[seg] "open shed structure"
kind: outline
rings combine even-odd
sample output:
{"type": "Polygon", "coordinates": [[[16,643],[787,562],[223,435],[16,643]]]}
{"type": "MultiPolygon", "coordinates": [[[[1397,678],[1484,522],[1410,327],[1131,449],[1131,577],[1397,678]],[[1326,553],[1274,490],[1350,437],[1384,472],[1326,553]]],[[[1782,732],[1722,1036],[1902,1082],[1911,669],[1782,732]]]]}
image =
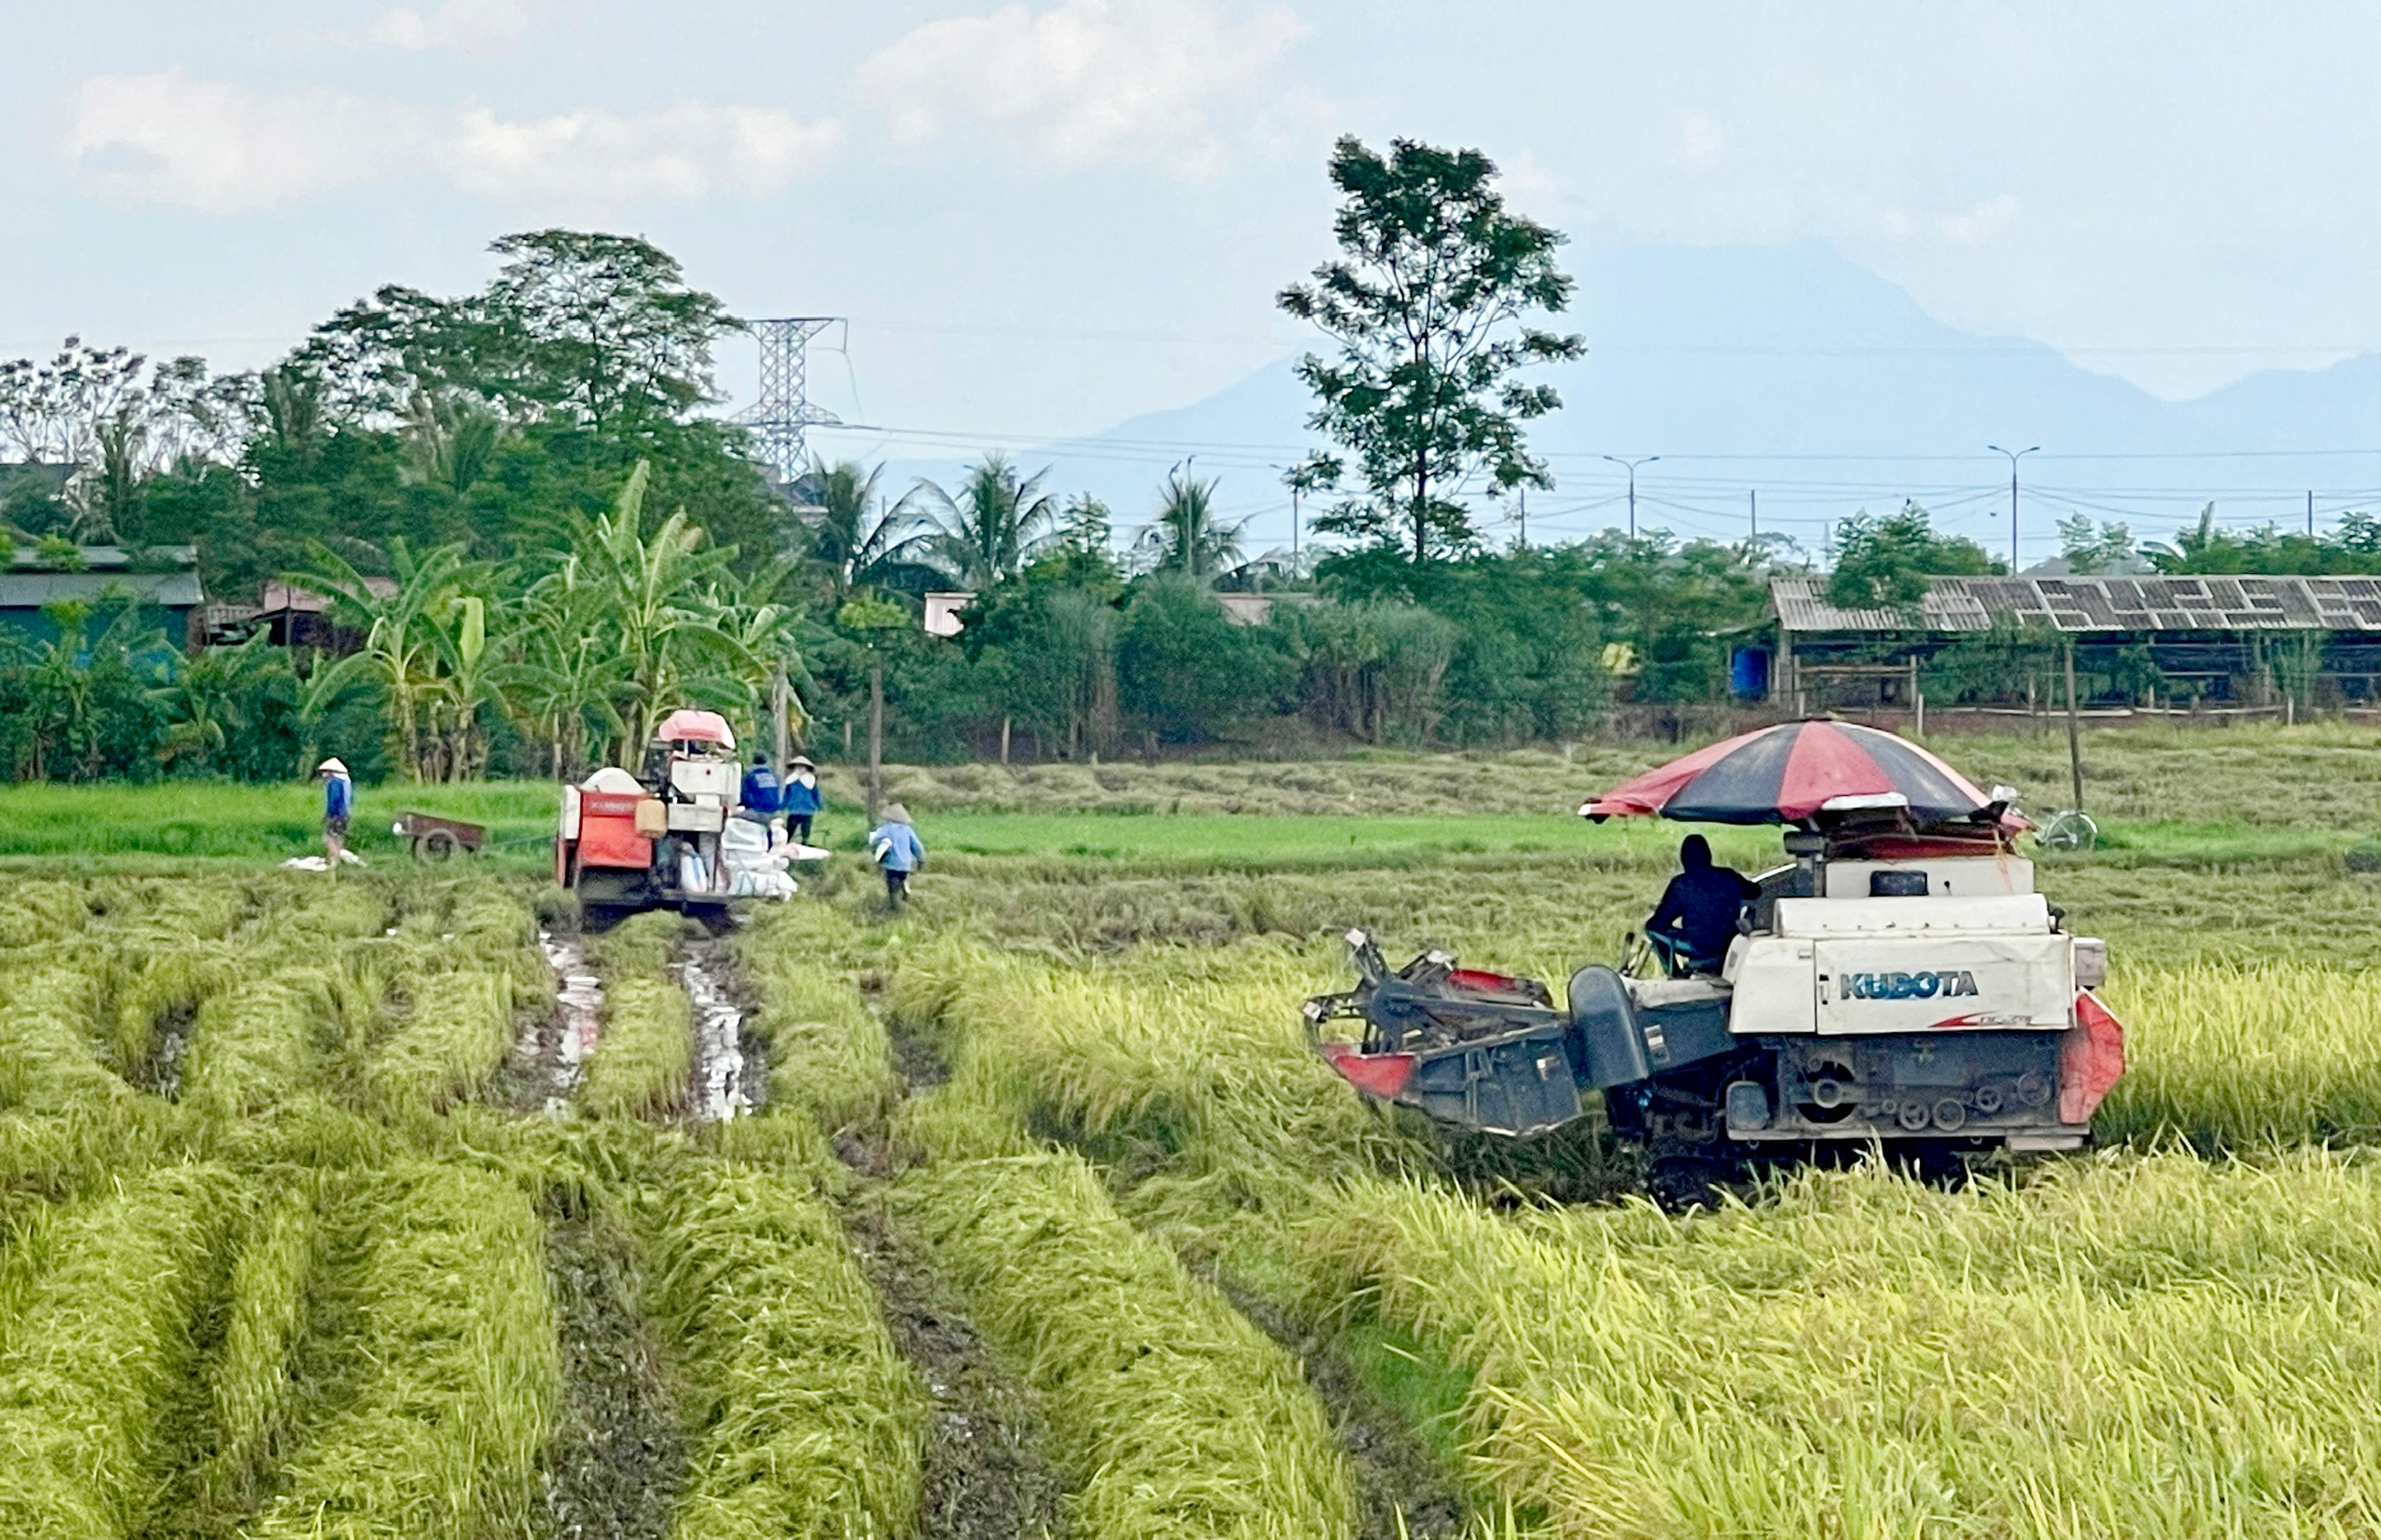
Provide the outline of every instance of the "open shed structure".
{"type": "Polygon", "coordinates": [[[195,547],[160,546],[136,550],[105,545],[80,547],[72,568],[53,564],[37,547],[17,546],[0,575],[0,625],[30,643],[57,641],[59,630],[51,606],[70,601],[97,605],[116,599],[127,599],[153,609],[170,641],[179,648],[192,642],[193,616],[204,604],[195,547]]]}
{"type": "Polygon", "coordinates": [[[1922,689],[1944,704],[2034,704],[2071,649],[2086,699],[2103,704],[2169,706],[2194,703],[2363,703],[2381,696],[2381,577],[2203,576],[2164,577],[2005,577],[1934,578],[1915,610],[1842,608],[1827,602],[1823,578],[1773,578],[1768,621],[1736,644],[1733,673],[1738,697],[1803,712],[1834,709],[1906,709],[1922,689]]]}

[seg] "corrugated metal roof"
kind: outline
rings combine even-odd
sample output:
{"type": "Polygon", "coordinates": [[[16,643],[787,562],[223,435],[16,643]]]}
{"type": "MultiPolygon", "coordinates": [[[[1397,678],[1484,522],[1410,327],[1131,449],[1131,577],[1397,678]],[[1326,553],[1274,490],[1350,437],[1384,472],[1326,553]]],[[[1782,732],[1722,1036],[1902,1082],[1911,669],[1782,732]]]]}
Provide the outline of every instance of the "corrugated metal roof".
{"type": "Polygon", "coordinates": [[[197,605],[204,599],[199,578],[195,571],[159,573],[99,572],[0,573],[0,609],[32,610],[58,600],[97,601],[111,587],[162,607],[185,608],[197,605]]]}
{"type": "Polygon", "coordinates": [[[1988,630],[1997,617],[2010,624],[2045,627],[2062,632],[2302,631],[2381,631],[2381,577],[2188,577],[2104,578],[1940,578],[1933,579],[1917,620],[1892,609],[1842,609],[1825,602],[1821,578],[1782,578],[1772,579],[1772,602],[1784,630],[1796,632],[1970,631],[1988,630]]]}
{"type": "MultiPolygon", "coordinates": [[[[84,570],[125,569],[137,564],[191,569],[198,564],[195,545],[163,545],[147,547],[135,551],[113,545],[80,546],[77,550],[84,570]]],[[[21,569],[44,569],[48,565],[38,546],[21,545],[13,548],[13,566],[21,569]]]]}

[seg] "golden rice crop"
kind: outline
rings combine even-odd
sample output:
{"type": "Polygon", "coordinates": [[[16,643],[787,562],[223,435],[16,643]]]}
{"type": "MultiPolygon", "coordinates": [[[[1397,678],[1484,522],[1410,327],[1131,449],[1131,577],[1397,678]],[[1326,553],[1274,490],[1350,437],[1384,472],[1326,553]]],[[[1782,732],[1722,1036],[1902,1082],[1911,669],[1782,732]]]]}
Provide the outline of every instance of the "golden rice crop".
{"type": "Polygon", "coordinates": [[[329,970],[291,968],[276,972],[206,1001],[198,1012],[182,1071],[182,1102],[223,1119],[256,1114],[313,1086],[322,1050],[321,1039],[335,1024],[336,978],[329,970]]]}
{"type": "Polygon", "coordinates": [[[173,1015],[193,1016],[203,1002],[233,987],[250,973],[249,962],[238,948],[219,942],[180,939],[145,933],[112,937],[107,951],[94,961],[94,972],[106,969],[105,1005],[101,1019],[109,1062],[118,1074],[131,1078],[149,1057],[161,1024],[173,1015]]]}
{"type": "Polygon", "coordinates": [[[333,1345],[348,1361],[352,1390],[324,1425],[308,1428],[277,1478],[278,1492],[249,1533],[258,1540],[398,1534],[462,1536],[517,1532],[525,1524],[558,1389],[558,1349],[544,1266],[542,1228],[528,1197],[512,1182],[458,1163],[401,1160],[338,1196],[330,1217],[357,1254],[347,1280],[354,1334],[333,1345]]]}
{"type": "Polygon", "coordinates": [[[100,1106],[128,1092],[123,1082],[102,1066],[95,1050],[100,988],[86,971],[59,966],[47,966],[0,976],[0,1112],[58,1113],[73,1108],[100,1106]]]}
{"type": "Polygon", "coordinates": [[[60,880],[18,879],[0,888],[0,953],[33,947],[77,932],[89,924],[92,915],[89,902],[79,884],[60,880]]]}
{"type": "Polygon", "coordinates": [[[19,1285],[18,1313],[0,1363],[0,1533],[28,1540],[99,1540],[139,1531],[164,1478],[160,1435],[168,1404],[196,1368],[193,1319],[218,1282],[219,1238],[235,1199],[233,1180],[220,1168],[181,1166],[142,1176],[63,1213],[42,1242],[40,1270],[19,1285]]]}
{"type": "Polygon", "coordinates": [[[603,1032],[584,1064],[584,1079],[579,1092],[579,1106],[595,1117],[659,1119],[675,1115],[685,1107],[695,1053],[690,1002],[684,989],[669,976],[634,976],[607,981],[603,1032]]]}
{"type": "Polygon", "coordinates": [[[682,1414],[695,1439],[674,1532],[679,1540],[887,1540],[912,1533],[920,1498],[920,1455],[926,1413],[924,1393],[887,1334],[842,1227],[822,1201],[778,1172],[699,1158],[688,1162],[654,1194],[640,1224],[653,1273],[647,1309],[663,1325],[685,1387],[682,1414]]]}
{"type": "Polygon", "coordinates": [[[2094,1122],[2102,1140],[2178,1135],[2205,1146],[2241,1148],[2331,1140],[2370,1141],[2381,1136],[2381,1004],[2368,975],[2281,962],[2241,965],[2198,963],[2164,968],[2122,967],[2108,996],[2127,1025],[2128,1070],[2094,1122]]]}
{"type": "Polygon", "coordinates": [[[805,1112],[831,1130],[882,1118],[899,1101],[902,1086],[885,1031],[866,1009],[854,988],[853,972],[861,960],[859,932],[849,919],[821,904],[776,905],[737,938],[734,950],[744,977],[762,1001],[747,1028],[768,1046],[770,1104],[805,1112]]]}
{"type": "Polygon", "coordinates": [[[2369,1535],[2381,1521],[2381,1497],[2356,1476],[2381,1455],[2381,1165],[2310,1151],[2268,1166],[2215,1165],[2183,1155],[2068,1162],[2017,1187],[1988,1183],[1950,1195],[1874,1173],[1800,1175],[1762,1206],[1677,1222],[1644,1206],[1498,1215],[1450,1193],[1382,1183],[1353,1183],[1316,1214],[1311,1252],[1346,1271],[1317,1285],[1332,1296],[1352,1293],[1475,1375],[1470,1408],[1473,1472],[1568,1536],[1971,1534],[2002,1536],[2369,1535]]]}
{"type": "Polygon", "coordinates": [[[1137,1231],[1116,1213],[1100,1180],[1077,1155],[1054,1151],[935,1165],[909,1173],[892,1189],[892,1204],[964,1296],[972,1321],[1042,1396],[1057,1455],[1073,1480],[1068,1507],[1070,1532],[1084,1540],[1305,1539],[1352,1533],[1355,1510],[1350,1474],[1323,1408],[1286,1353],[1184,1269],[1172,1252],[1137,1231]]]}
{"type": "Polygon", "coordinates": [[[592,941],[589,952],[605,980],[602,1032],[585,1063],[578,1099],[580,1109],[598,1117],[662,1119],[683,1111],[689,1091],[695,1054],[691,1004],[683,988],[669,971],[685,921],[674,912],[656,911],[635,916],[592,941]]]}
{"type": "Polygon", "coordinates": [[[320,1247],[317,1182],[309,1177],[278,1194],[249,1222],[230,1271],[222,1340],[206,1366],[215,1447],[196,1474],[195,1491],[216,1511],[240,1511],[253,1506],[269,1454],[289,1414],[290,1361],[305,1321],[305,1293],[320,1247]]]}
{"type": "Polygon", "coordinates": [[[406,1025],[378,1049],[366,1075],[373,1100],[387,1109],[419,1112],[442,1109],[457,1098],[483,1090],[499,1069],[512,1042],[514,979],[510,972],[474,968],[430,974],[414,981],[406,1025]]]}

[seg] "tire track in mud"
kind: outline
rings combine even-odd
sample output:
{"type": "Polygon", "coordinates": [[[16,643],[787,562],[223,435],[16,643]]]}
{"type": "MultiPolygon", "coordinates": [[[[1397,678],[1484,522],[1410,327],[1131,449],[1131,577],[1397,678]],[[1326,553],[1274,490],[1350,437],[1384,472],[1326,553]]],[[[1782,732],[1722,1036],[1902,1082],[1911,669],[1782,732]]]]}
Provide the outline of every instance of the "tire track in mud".
{"type": "Polygon", "coordinates": [[[546,1216],[548,1267],[561,1334],[563,1393],[532,1532],[544,1540],[661,1540],[670,1533],[687,1462],[686,1439],[676,1416],[660,1352],[635,1308],[634,1252],[624,1236],[594,1216],[565,1213],[550,1201],[546,1216]]]}
{"type": "Polygon", "coordinates": [[[1382,1404],[1353,1366],[1325,1336],[1224,1276],[1209,1271],[1206,1278],[1234,1308],[1270,1336],[1297,1361],[1310,1387],[1323,1402],[1351,1467],[1359,1507],[1358,1540],[1454,1540],[1465,1533],[1468,1506],[1436,1456],[1393,1411],[1382,1404]]]}
{"type": "MultiPolygon", "coordinates": [[[[537,1540],[663,1540],[672,1531],[689,1454],[660,1348],[640,1312],[635,1247],[617,1226],[552,1191],[543,1206],[547,1270],[559,1337],[562,1391],[529,1530],[537,1540]]],[[[554,1008],[522,1029],[498,1089],[499,1099],[523,1115],[563,1116],[582,1077],[584,1060],[599,1044],[605,993],[579,934],[540,931],[539,943],[555,977],[554,1008]]]]}
{"type": "MultiPolygon", "coordinates": [[[[1034,1391],[998,1362],[925,1255],[890,1218],[878,1194],[900,1168],[888,1131],[881,1126],[837,1135],[835,1153],[855,1174],[855,1189],[844,1211],[845,1224],[897,1345],[923,1379],[935,1403],[924,1460],[920,1540],[1066,1540],[1065,1483],[1048,1457],[1048,1432],[1034,1391]]],[[[872,1014],[886,1031],[907,1096],[940,1084],[949,1072],[928,1044],[871,1004],[872,1014]]]]}
{"type": "MultiPolygon", "coordinates": [[[[833,1203],[895,1345],[917,1374],[934,1401],[924,1451],[918,1540],[1065,1540],[1064,1483],[1045,1454],[1046,1433],[1034,1392],[999,1364],[926,1256],[888,1216],[878,1194],[898,1171],[887,1129],[873,1126],[834,1134],[833,1151],[854,1175],[850,1190],[833,1203]]],[[[728,945],[713,937],[689,940],[672,970],[688,991],[697,1040],[689,1112],[697,1121],[714,1122],[755,1113],[766,1099],[766,1043],[744,1029],[757,1004],[728,945]]],[[[943,1069],[924,1048],[896,1032],[893,1041],[907,1091],[912,1094],[942,1080],[943,1069]]]]}

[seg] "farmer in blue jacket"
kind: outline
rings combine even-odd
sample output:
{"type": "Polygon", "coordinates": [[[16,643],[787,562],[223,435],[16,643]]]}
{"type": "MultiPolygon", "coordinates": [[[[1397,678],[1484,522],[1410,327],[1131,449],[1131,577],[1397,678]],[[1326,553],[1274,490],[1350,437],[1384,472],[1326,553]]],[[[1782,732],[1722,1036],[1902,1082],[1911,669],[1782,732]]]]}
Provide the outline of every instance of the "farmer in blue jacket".
{"type": "Polygon", "coordinates": [[[316,771],[325,787],[323,828],[327,869],[335,873],[343,859],[353,799],[352,784],[349,771],[341,760],[332,756],[323,761],[316,771]]]}
{"type": "Polygon", "coordinates": [[[809,843],[814,816],[821,811],[823,803],[815,764],[806,756],[795,755],[789,762],[781,790],[780,810],[785,816],[790,839],[803,843],[809,843]]]}
{"type": "Polygon", "coordinates": [[[884,873],[889,909],[898,910],[901,907],[910,875],[924,864],[926,853],[904,806],[895,802],[885,809],[885,821],[867,836],[867,848],[884,873]]]}

